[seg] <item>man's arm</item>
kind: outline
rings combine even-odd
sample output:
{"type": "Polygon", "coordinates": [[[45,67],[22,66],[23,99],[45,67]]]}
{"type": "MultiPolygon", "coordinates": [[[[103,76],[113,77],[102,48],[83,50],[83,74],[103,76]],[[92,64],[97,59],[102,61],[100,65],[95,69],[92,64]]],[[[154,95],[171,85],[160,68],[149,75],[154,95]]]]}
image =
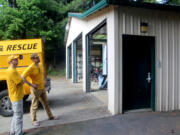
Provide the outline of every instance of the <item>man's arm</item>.
{"type": "Polygon", "coordinates": [[[21,76],[22,79],[24,83],[28,84],[29,86],[35,88],[36,90],[37,86],[36,84],[33,84],[28,81],[23,77],[21,76]]]}
{"type": "Polygon", "coordinates": [[[45,70],[46,72],[45,68],[41,62],[39,65],[39,66],[43,76],[43,78],[44,86],[46,83],[46,74],[45,70]]]}
{"type": "Polygon", "coordinates": [[[44,86],[46,83],[46,76],[47,75],[43,74],[44,86]]]}
{"type": "Polygon", "coordinates": [[[29,66],[22,74],[21,78],[23,79],[24,83],[25,83],[34,88],[37,88],[37,85],[33,84],[26,80],[26,77],[29,76],[32,71],[32,66],[29,66]]]}

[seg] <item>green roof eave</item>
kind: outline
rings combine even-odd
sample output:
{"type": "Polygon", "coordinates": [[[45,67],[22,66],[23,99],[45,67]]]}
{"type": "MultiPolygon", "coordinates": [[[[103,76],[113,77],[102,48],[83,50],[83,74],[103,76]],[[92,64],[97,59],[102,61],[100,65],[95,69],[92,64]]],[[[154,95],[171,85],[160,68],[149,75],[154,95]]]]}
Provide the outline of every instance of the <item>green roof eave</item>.
{"type": "Polygon", "coordinates": [[[90,9],[85,12],[81,14],[73,13],[68,13],[69,18],[70,17],[74,17],[82,19],[97,11],[98,10],[102,9],[103,8],[108,5],[107,0],[103,0],[101,1],[94,6],[90,8],[90,9]]]}
{"type": "Polygon", "coordinates": [[[69,18],[70,17],[74,17],[82,19],[105,7],[108,5],[112,5],[127,6],[141,8],[154,9],[167,10],[174,11],[178,11],[179,13],[180,9],[180,6],[174,5],[161,4],[155,3],[143,2],[139,2],[123,0],[102,0],[94,6],[92,7],[88,10],[83,13],[78,14],[76,13],[70,13],[72,12],[68,13],[69,18]]]}
{"type": "Polygon", "coordinates": [[[154,9],[162,10],[171,11],[178,11],[179,13],[180,9],[180,6],[178,5],[162,4],[158,3],[142,2],[131,1],[123,0],[107,0],[107,3],[110,5],[115,5],[124,6],[135,7],[139,8],[154,9]]]}

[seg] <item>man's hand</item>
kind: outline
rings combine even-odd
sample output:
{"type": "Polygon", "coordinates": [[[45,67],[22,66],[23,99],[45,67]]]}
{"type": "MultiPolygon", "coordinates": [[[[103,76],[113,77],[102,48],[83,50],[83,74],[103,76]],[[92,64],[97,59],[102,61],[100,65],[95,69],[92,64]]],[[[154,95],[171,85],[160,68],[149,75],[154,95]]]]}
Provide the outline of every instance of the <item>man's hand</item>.
{"type": "Polygon", "coordinates": [[[37,87],[37,85],[35,84],[31,84],[31,88],[32,86],[35,90],[37,87]]]}
{"type": "Polygon", "coordinates": [[[22,78],[24,83],[28,84],[29,86],[34,88],[35,90],[37,87],[37,85],[35,84],[33,84],[29,82],[23,77],[20,78],[22,78]]]}

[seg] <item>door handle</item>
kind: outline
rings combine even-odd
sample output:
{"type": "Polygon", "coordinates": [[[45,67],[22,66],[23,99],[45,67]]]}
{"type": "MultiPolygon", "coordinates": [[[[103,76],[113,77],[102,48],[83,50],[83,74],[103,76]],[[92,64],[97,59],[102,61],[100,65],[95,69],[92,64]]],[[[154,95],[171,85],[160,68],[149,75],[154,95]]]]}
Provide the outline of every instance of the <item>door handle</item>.
{"type": "Polygon", "coordinates": [[[151,74],[152,73],[148,72],[148,77],[145,79],[149,82],[147,83],[151,83],[151,74]]]}

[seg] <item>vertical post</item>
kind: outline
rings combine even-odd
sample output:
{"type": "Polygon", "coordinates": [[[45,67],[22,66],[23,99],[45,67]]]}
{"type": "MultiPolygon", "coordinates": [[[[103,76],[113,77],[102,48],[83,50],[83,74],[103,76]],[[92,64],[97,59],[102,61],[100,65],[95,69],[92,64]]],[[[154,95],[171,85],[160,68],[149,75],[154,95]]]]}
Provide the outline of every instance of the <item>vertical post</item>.
{"type": "Polygon", "coordinates": [[[76,71],[77,73],[76,69],[77,65],[76,67],[76,43],[77,42],[73,41],[73,83],[77,83],[77,76],[76,73],[77,75],[76,71]]]}
{"type": "Polygon", "coordinates": [[[66,67],[67,75],[66,73],[66,78],[69,79],[70,77],[70,69],[69,71],[70,65],[70,49],[71,48],[67,47],[67,58],[66,63],[67,63],[66,67]]]}
{"type": "MultiPolygon", "coordinates": [[[[121,58],[120,51],[119,37],[118,28],[119,25],[118,20],[118,11],[115,7],[110,13],[107,19],[107,37],[108,55],[108,107],[109,111],[113,114],[117,114],[122,111],[120,104],[122,103],[122,93],[121,95],[122,90],[122,86],[120,87],[122,79],[120,77],[120,73],[122,73],[120,64],[123,64],[121,63],[120,63],[122,56],[121,58]]],[[[122,77],[122,74],[121,75],[122,77]]]]}
{"type": "Polygon", "coordinates": [[[152,80],[151,87],[151,106],[152,110],[156,111],[155,110],[155,38],[152,38],[153,42],[152,41],[153,45],[151,47],[151,74],[152,72],[151,76],[152,80]]]}
{"type": "Polygon", "coordinates": [[[88,49],[90,49],[89,45],[90,47],[89,40],[89,35],[86,35],[85,39],[86,37],[85,41],[86,40],[85,50],[86,48],[86,56],[85,54],[86,58],[85,57],[86,61],[85,59],[86,63],[86,68],[85,66],[86,70],[86,92],[90,92],[90,83],[91,79],[90,74],[90,67],[91,69],[90,65],[91,67],[90,62],[90,50],[88,49]]]}
{"type": "Polygon", "coordinates": [[[82,37],[83,49],[82,54],[83,52],[83,92],[88,92],[89,91],[87,86],[88,82],[88,77],[87,70],[88,72],[87,65],[87,34],[86,36],[83,32],[82,37]]]}

